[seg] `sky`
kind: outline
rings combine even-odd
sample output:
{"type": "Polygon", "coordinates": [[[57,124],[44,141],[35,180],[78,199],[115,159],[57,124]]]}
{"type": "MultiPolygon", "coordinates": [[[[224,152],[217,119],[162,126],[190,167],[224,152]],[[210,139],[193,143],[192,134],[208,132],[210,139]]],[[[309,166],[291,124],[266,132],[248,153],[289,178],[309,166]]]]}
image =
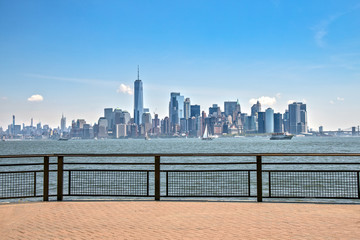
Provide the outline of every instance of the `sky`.
{"type": "Polygon", "coordinates": [[[242,112],[250,113],[250,106],[259,99],[264,109],[271,107],[277,112],[284,112],[289,102],[298,101],[307,103],[309,127],[315,129],[323,125],[325,130],[346,129],[360,124],[359,88],[360,90],[360,0],[305,0],[301,1],[267,0],[252,1],[238,0],[217,1],[213,0],[155,0],[151,1],[121,0],[65,0],[59,1],[37,0],[0,0],[0,124],[5,130],[12,121],[12,115],[16,115],[16,123],[30,125],[30,119],[55,127],[59,126],[62,113],[66,116],[68,125],[75,119],[83,119],[92,124],[98,121],[106,107],[120,108],[133,114],[133,84],[137,77],[137,66],[140,65],[140,78],[143,82],[144,92],[144,105],[162,118],[168,115],[170,92],[178,92],[191,99],[191,104],[199,104],[205,112],[213,104],[218,104],[223,109],[224,101],[240,101],[242,112]]]}

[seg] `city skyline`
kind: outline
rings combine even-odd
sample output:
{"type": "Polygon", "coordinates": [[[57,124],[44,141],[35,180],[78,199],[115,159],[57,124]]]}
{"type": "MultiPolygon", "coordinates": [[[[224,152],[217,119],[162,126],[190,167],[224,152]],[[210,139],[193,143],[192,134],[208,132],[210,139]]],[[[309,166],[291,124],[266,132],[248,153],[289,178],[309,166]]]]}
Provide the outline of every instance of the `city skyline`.
{"type": "Polygon", "coordinates": [[[175,1],[165,4],[161,0],[150,3],[143,1],[118,3],[117,1],[84,3],[67,1],[56,3],[41,0],[31,3],[24,1],[20,4],[9,1],[3,2],[0,11],[0,50],[2,57],[0,61],[0,126],[6,128],[12,121],[12,115],[16,115],[17,121],[29,125],[32,117],[37,122],[47,123],[54,127],[60,126],[62,112],[69,121],[73,119],[86,119],[91,123],[97,122],[105,107],[126,109],[132,114],[134,94],[133,82],[137,64],[141,66],[144,89],[144,105],[149,108],[152,115],[155,111],[162,118],[168,115],[168,100],[170,92],[178,92],[189,97],[205,111],[214,104],[222,105],[224,101],[239,100],[243,112],[250,113],[253,103],[260,99],[264,108],[271,107],[277,112],[283,112],[290,102],[303,102],[312,107],[308,112],[309,127],[317,130],[320,125],[329,130],[343,129],[359,125],[360,115],[357,90],[360,86],[360,64],[359,1],[305,1],[298,3],[271,0],[263,2],[261,6],[248,2],[229,1],[225,4],[220,1],[175,1]]]}

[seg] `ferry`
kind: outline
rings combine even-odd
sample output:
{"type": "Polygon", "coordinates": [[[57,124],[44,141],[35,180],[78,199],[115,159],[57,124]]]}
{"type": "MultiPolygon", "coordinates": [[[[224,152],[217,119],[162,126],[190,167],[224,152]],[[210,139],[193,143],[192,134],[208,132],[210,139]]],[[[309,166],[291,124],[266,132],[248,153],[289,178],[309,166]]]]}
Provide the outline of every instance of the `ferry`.
{"type": "Polygon", "coordinates": [[[290,140],[292,139],[294,135],[285,133],[273,133],[271,137],[270,136],[270,140],[290,140]]]}

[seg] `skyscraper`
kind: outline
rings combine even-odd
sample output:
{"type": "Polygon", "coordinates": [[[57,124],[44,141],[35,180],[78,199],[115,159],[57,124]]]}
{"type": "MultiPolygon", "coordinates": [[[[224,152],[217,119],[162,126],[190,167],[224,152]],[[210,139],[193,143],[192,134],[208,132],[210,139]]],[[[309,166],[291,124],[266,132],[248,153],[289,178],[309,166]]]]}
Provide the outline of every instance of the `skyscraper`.
{"type": "Polygon", "coordinates": [[[14,137],[15,133],[15,115],[11,116],[13,117],[12,130],[12,134],[14,137]]]}
{"type": "Polygon", "coordinates": [[[212,107],[209,107],[209,115],[219,116],[221,115],[221,111],[220,108],[217,104],[213,104],[212,107]]]}
{"type": "Polygon", "coordinates": [[[235,112],[235,116],[237,116],[238,113],[242,111],[241,110],[240,105],[238,101],[228,101],[224,102],[224,112],[226,117],[230,115],[233,117],[234,115],[233,113],[235,112]]]}
{"type": "Polygon", "coordinates": [[[181,96],[180,93],[172,92],[170,97],[169,110],[169,115],[170,125],[172,130],[175,131],[175,127],[176,125],[180,125],[180,119],[183,118],[184,118],[184,96],[181,96]]]}
{"type": "Polygon", "coordinates": [[[190,117],[195,117],[200,116],[200,105],[191,105],[191,112],[190,117]]]}
{"type": "Polygon", "coordinates": [[[268,133],[273,133],[274,131],[274,110],[271,108],[267,108],[265,112],[265,132],[268,133]]]}
{"type": "Polygon", "coordinates": [[[274,131],[275,133],[279,133],[283,132],[283,127],[282,114],[280,113],[275,113],[274,116],[274,131]]]}
{"type": "Polygon", "coordinates": [[[113,109],[111,108],[105,108],[104,111],[104,116],[107,120],[108,122],[107,126],[108,130],[111,130],[113,126],[114,122],[114,116],[113,109]]]}
{"type": "Polygon", "coordinates": [[[139,78],[139,66],[138,68],[138,78],[134,83],[134,123],[138,125],[139,125],[142,123],[143,105],[143,86],[142,82],[139,78]]]}
{"type": "Polygon", "coordinates": [[[265,133],[265,112],[259,112],[257,113],[258,115],[258,133],[265,133]]]}
{"type": "Polygon", "coordinates": [[[295,102],[291,104],[289,104],[289,132],[293,134],[298,134],[307,132],[307,119],[306,104],[304,104],[300,102],[295,102]]]}
{"type": "Polygon", "coordinates": [[[63,114],[62,113],[61,123],[60,127],[61,125],[61,132],[64,132],[66,128],[66,116],[65,118],[63,114]]]}
{"type": "Polygon", "coordinates": [[[256,116],[257,113],[261,111],[261,105],[259,101],[257,101],[257,103],[252,106],[251,109],[251,116],[256,116]]]}
{"type": "Polygon", "coordinates": [[[190,98],[186,98],[184,102],[184,117],[185,119],[189,119],[190,117],[190,98]]]}

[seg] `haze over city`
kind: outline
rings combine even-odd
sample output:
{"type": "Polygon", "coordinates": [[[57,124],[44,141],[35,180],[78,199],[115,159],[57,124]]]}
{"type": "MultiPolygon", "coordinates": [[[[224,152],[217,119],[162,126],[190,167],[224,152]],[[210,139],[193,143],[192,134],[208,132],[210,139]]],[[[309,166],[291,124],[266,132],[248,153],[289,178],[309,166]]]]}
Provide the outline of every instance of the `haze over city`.
{"type": "Polygon", "coordinates": [[[270,0],[255,4],[251,1],[150,1],[93,1],[89,2],[65,1],[58,2],[40,1],[8,1],[0,3],[0,84],[0,126],[6,128],[12,121],[12,115],[16,115],[17,122],[29,125],[31,120],[55,127],[59,126],[62,113],[66,115],[68,121],[81,118],[90,123],[96,123],[106,107],[114,108],[118,107],[132,113],[134,107],[133,84],[137,76],[137,65],[140,65],[140,77],[144,86],[144,107],[163,118],[168,115],[170,92],[178,92],[191,98],[191,102],[200,105],[205,112],[213,103],[223,107],[224,101],[239,101],[242,112],[250,112],[250,108],[258,99],[264,108],[271,107],[277,112],[284,112],[290,101],[305,102],[308,106],[308,123],[310,128],[318,128],[321,124],[326,129],[333,130],[359,125],[360,113],[358,103],[358,91],[360,84],[360,1],[303,1],[299,3],[270,0]]]}

